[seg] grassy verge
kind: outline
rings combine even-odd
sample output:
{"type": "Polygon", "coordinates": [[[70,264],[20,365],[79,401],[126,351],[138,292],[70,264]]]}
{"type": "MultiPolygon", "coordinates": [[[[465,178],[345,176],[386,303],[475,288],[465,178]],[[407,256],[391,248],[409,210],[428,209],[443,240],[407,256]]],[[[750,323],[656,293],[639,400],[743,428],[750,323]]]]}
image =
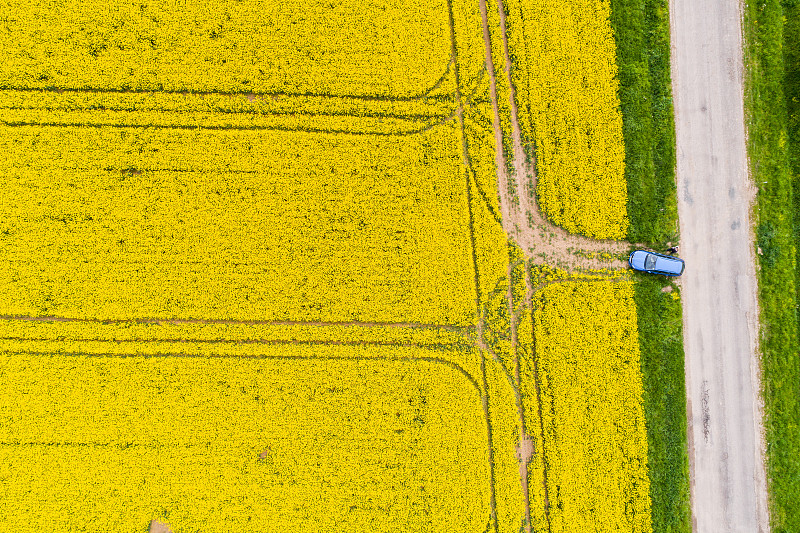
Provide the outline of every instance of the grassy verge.
{"type": "Polygon", "coordinates": [[[672,292],[666,293],[661,290],[670,285],[662,276],[636,275],[635,297],[639,319],[639,335],[644,391],[644,405],[648,437],[648,461],[651,484],[652,522],[654,532],[691,532],[689,469],[687,450],[687,425],[681,304],[674,287],[672,292]]]}
{"type": "Polygon", "coordinates": [[[663,247],[667,241],[677,241],[677,204],[675,178],[675,134],[670,75],[670,49],[668,0],[611,0],[611,22],[615,36],[620,85],[619,96],[623,119],[623,130],[626,158],[626,178],[628,190],[628,213],[630,220],[628,240],[663,247]]]}
{"type": "MultiPolygon", "coordinates": [[[[672,105],[668,0],[611,0],[611,22],[617,47],[620,87],[619,94],[625,143],[625,176],[628,187],[628,214],[631,224],[627,239],[659,248],[678,240],[678,210],[675,186],[675,124],[672,105]]],[[[686,389],[684,380],[683,329],[680,300],[674,297],[678,292],[661,292],[669,283],[662,276],[637,276],[635,297],[639,320],[639,344],[641,348],[644,385],[644,408],[647,425],[648,462],[650,470],[650,497],[652,504],[653,532],[688,533],[692,531],[689,486],[689,459],[686,440],[686,389]]]]}
{"type": "MultiPolygon", "coordinates": [[[[675,179],[675,134],[670,72],[670,49],[668,0],[611,0],[611,21],[615,34],[626,157],[626,178],[628,190],[629,240],[660,248],[678,239],[676,184],[675,179]]],[[[691,523],[684,360],[681,305],[676,292],[661,292],[670,283],[661,277],[637,276],[635,295],[639,320],[639,335],[644,386],[644,403],[648,437],[648,460],[650,472],[653,532],[691,533],[691,523]]]]}
{"type": "Polygon", "coordinates": [[[800,122],[797,115],[800,95],[800,11],[797,1],[749,0],[744,9],[745,63],[745,108],[748,124],[748,151],[752,179],[758,188],[755,218],[757,243],[759,247],[759,299],[761,310],[761,336],[763,391],[767,448],[767,464],[772,532],[800,532],[800,382],[797,304],[797,245],[800,240],[798,218],[798,194],[793,194],[800,183],[800,122]]]}

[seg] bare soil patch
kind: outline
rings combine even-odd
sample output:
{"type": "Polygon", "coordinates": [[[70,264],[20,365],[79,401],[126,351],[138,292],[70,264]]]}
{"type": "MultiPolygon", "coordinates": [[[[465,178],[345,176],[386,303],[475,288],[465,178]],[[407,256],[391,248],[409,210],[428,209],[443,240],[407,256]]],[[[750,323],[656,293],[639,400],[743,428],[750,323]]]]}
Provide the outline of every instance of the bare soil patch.
{"type": "Polygon", "coordinates": [[[172,531],[168,525],[161,522],[157,520],[154,520],[150,522],[149,533],[172,533],[172,531]]]}

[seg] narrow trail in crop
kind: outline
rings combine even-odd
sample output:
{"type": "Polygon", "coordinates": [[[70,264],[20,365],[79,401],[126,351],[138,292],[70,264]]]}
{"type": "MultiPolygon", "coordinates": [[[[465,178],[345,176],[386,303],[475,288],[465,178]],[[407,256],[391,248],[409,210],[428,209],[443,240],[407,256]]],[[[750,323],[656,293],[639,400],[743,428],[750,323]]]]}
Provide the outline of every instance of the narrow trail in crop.
{"type": "MultiPolygon", "coordinates": [[[[511,282],[513,270],[517,265],[509,263],[507,276],[509,280],[506,296],[509,316],[509,322],[511,342],[511,352],[514,364],[514,387],[519,419],[519,442],[517,446],[517,457],[519,464],[519,472],[523,494],[525,511],[525,533],[531,533],[531,520],[528,475],[528,464],[532,459],[534,451],[534,441],[527,433],[525,424],[524,409],[521,390],[521,377],[518,344],[518,333],[517,328],[523,308],[519,312],[515,312],[513,289],[511,282]]],[[[529,265],[525,263],[526,279],[527,283],[529,265]]],[[[526,292],[526,303],[528,298],[526,292]]]]}
{"type": "MultiPolygon", "coordinates": [[[[514,85],[511,76],[511,65],[503,0],[497,0],[505,63],[502,75],[507,79],[511,112],[512,161],[510,166],[505,161],[503,132],[501,126],[497,86],[497,74],[493,61],[486,0],[479,0],[485,49],[485,64],[490,83],[489,89],[492,106],[492,123],[495,140],[495,163],[497,174],[501,221],[504,230],[524,251],[531,261],[526,263],[526,293],[523,308],[529,309],[534,317],[533,298],[536,293],[552,284],[578,280],[573,278],[548,282],[533,286],[530,270],[531,263],[558,267],[571,272],[579,270],[620,270],[628,267],[625,257],[632,245],[623,241],[597,240],[573,234],[549,222],[542,214],[536,200],[536,183],[535,160],[528,161],[523,150],[514,85]]],[[[522,312],[515,313],[513,295],[510,282],[513,265],[508,268],[509,287],[506,295],[510,325],[511,354],[513,358],[513,377],[483,339],[483,316],[478,325],[478,345],[482,353],[488,353],[504,368],[515,392],[519,421],[519,439],[516,449],[525,513],[524,532],[531,533],[532,529],[529,477],[529,464],[536,453],[544,456],[544,450],[535,450],[535,441],[529,434],[525,422],[525,407],[523,403],[517,329],[522,312]]],[[[544,447],[545,433],[534,330],[533,343],[534,384],[536,395],[536,406],[526,406],[535,409],[538,415],[538,427],[544,447]]],[[[550,499],[546,458],[544,459],[543,484],[545,520],[550,531],[550,499]]]]}
{"type": "MultiPolygon", "coordinates": [[[[547,472],[545,456],[545,434],[540,383],[536,346],[535,319],[533,300],[535,289],[533,285],[530,264],[527,264],[525,271],[526,289],[525,304],[531,312],[532,330],[532,345],[531,349],[533,368],[533,378],[535,393],[537,418],[538,418],[542,449],[539,450],[544,466],[542,473],[542,482],[544,495],[543,504],[545,518],[548,525],[548,533],[552,530],[549,510],[550,506],[549,488],[547,481],[547,472]]],[[[529,481],[527,464],[526,462],[524,476],[525,489],[526,496],[529,495],[529,481]]],[[[528,497],[526,501],[526,514],[530,529],[530,506],[528,497]]],[[[524,406],[523,404],[520,416],[524,421],[524,406]]],[[[522,470],[522,464],[519,469],[522,470]]],[[[530,533],[529,529],[526,533],[530,533]]]]}
{"type": "Polygon", "coordinates": [[[60,322],[97,323],[105,325],[110,325],[114,324],[125,325],[133,323],[137,324],[178,325],[230,325],[255,326],[259,325],[270,326],[299,326],[322,327],[367,327],[376,328],[380,327],[393,328],[428,329],[439,329],[457,332],[472,331],[475,326],[465,326],[417,322],[361,321],[348,320],[344,321],[294,320],[262,320],[179,318],[160,318],[156,317],[144,318],[92,318],[68,317],[52,315],[0,315],[0,320],[8,320],[32,322],[60,322]]]}
{"type": "Polygon", "coordinates": [[[511,76],[511,62],[506,31],[505,11],[502,0],[498,0],[498,7],[505,63],[502,75],[507,77],[510,93],[513,157],[511,164],[511,174],[503,153],[503,132],[500,125],[500,116],[497,92],[497,75],[491,58],[491,45],[486,0],[480,0],[480,8],[483,26],[487,66],[490,82],[490,93],[493,106],[493,124],[496,146],[496,163],[503,229],[528,255],[532,256],[537,264],[547,264],[571,271],[575,269],[620,269],[628,267],[624,257],[632,245],[624,241],[598,240],[574,234],[549,222],[540,211],[535,194],[537,180],[533,161],[528,163],[522,145],[515,91],[511,76]]]}
{"type": "Polygon", "coordinates": [[[172,531],[168,525],[158,520],[152,520],[149,526],[149,533],[172,533],[172,531]]]}

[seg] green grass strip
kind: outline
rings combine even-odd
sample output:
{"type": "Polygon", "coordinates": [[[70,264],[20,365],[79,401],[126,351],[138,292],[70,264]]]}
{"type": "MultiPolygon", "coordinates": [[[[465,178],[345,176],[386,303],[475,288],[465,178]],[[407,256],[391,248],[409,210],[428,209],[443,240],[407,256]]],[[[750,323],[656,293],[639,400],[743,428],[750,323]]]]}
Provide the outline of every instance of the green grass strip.
{"type": "Polygon", "coordinates": [[[635,288],[644,390],[644,407],[647,426],[652,525],[654,533],[691,533],[689,470],[687,439],[686,397],[684,374],[684,359],[681,306],[676,287],[669,293],[662,292],[663,287],[672,286],[662,276],[637,275],[635,288]]]}
{"type": "Polygon", "coordinates": [[[615,35],[620,86],[619,95],[622,114],[626,161],[626,178],[628,190],[629,240],[662,246],[669,241],[676,241],[678,233],[675,175],[675,134],[670,73],[670,45],[668,0],[611,0],[611,22],[615,35]]]}
{"type": "Polygon", "coordinates": [[[800,225],[797,188],[800,183],[800,121],[797,116],[800,98],[800,8],[797,1],[761,0],[746,2],[744,14],[745,56],[745,110],[748,123],[748,150],[752,178],[758,189],[756,220],[756,235],[759,248],[759,298],[761,309],[761,338],[763,389],[771,526],[774,533],[800,532],[800,366],[797,307],[798,299],[797,256],[800,225]]]}
{"type": "MultiPolygon", "coordinates": [[[[611,20],[616,42],[620,87],[619,91],[626,156],[626,178],[628,190],[629,240],[659,247],[678,240],[677,203],[675,179],[676,153],[670,70],[670,44],[668,0],[611,0],[611,20]]],[[[670,283],[661,276],[636,275],[635,297],[637,306],[644,390],[644,406],[647,425],[652,525],[654,531],[661,533],[691,533],[691,520],[682,316],[680,300],[661,290],[670,283]]]]}

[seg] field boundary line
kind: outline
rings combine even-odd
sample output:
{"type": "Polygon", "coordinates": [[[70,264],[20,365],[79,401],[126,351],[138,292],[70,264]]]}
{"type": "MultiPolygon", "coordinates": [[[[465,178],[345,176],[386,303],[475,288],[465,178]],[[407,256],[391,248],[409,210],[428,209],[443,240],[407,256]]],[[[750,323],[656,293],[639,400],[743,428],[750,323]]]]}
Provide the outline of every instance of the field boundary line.
{"type": "MultiPolygon", "coordinates": [[[[539,375],[538,362],[536,355],[536,341],[535,314],[533,304],[533,296],[536,290],[532,283],[530,262],[526,266],[526,304],[530,311],[531,316],[532,340],[531,350],[534,375],[534,385],[540,430],[542,447],[541,453],[543,468],[544,511],[548,529],[548,533],[552,533],[552,525],[549,510],[550,503],[549,492],[549,487],[547,481],[547,460],[545,452],[545,433],[541,394],[541,383],[539,375]]],[[[527,468],[526,464],[525,480],[527,493],[529,490],[527,468]]],[[[528,506],[527,511],[529,519],[529,529],[530,527],[530,507],[528,506]]],[[[521,415],[524,417],[524,405],[521,415]]]]}
{"type": "Polygon", "coordinates": [[[322,93],[283,91],[226,91],[175,89],[145,89],[96,87],[92,88],[25,87],[5,86],[0,86],[0,91],[38,92],[55,93],[61,94],[66,93],[129,94],[161,94],[191,96],[228,96],[233,97],[242,96],[250,98],[267,97],[297,97],[343,99],[370,101],[417,101],[426,99],[440,101],[447,101],[452,99],[451,94],[430,95],[436,88],[440,87],[449,72],[452,59],[450,59],[443,74],[433,86],[418,94],[409,96],[369,95],[322,93]]]}
{"type": "Polygon", "coordinates": [[[490,214],[496,223],[502,227],[502,219],[500,214],[496,211],[494,207],[489,200],[488,197],[480,184],[477,179],[477,174],[472,167],[470,162],[470,170],[472,177],[473,182],[490,214]]]}
{"type": "Polygon", "coordinates": [[[454,118],[454,113],[450,116],[421,128],[407,131],[395,132],[356,131],[341,129],[333,129],[274,126],[234,126],[192,125],[126,124],[100,123],[72,123],[16,121],[0,121],[0,126],[12,128],[25,127],[32,127],[93,128],[100,129],[105,128],[126,129],[159,129],[197,131],[276,131],[280,132],[345,135],[389,137],[399,137],[415,135],[427,132],[448,122],[454,118]]]}
{"type": "Polygon", "coordinates": [[[474,278],[476,317],[480,316],[481,309],[480,296],[480,282],[474,225],[474,216],[472,208],[472,196],[471,183],[468,163],[469,159],[468,150],[464,128],[464,103],[462,99],[460,73],[458,63],[458,54],[452,0],[447,0],[450,41],[456,84],[455,96],[457,105],[454,113],[457,117],[461,135],[461,141],[462,161],[465,166],[464,174],[466,185],[468,228],[471,246],[472,263],[474,278]]]}
{"type": "Polygon", "coordinates": [[[480,351],[480,365],[482,377],[482,383],[483,387],[481,400],[484,411],[486,424],[489,454],[490,469],[491,499],[491,519],[494,525],[494,529],[495,533],[499,533],[499,526],[496,505],[496,490],[495,485],[496,483],[494,469],[494,460],[493,437],[491,418],[489,407],[488,381],[486,374],[486,363],[483,349],[480,351]]]}
{"type": "MultiPolygon", "coordinates": [[[[486,318],[488,311],[488,301],[483,307],[479,318],[481,322],[480,348],[487,351],[491,355],[493,360],[498,364],[512,387],[513,389],[515,385],[512,373],[503,361],[489,344],[486,339],[484,331],[486,330],[485,326],[486,318]]],[[[496,283],[494,289],[489,293],[488,297],[500,294],[500,286],[503,282],[505,278],[500,278],[496,283]]],[[[507,269],[509,272],[511,268],[518,265],[521,261],[517,261],[512,264],[509,260],[507,269]]],[[[509,324],[513,317],[509,316],[509,324]]],[[[509,283],[510,288],[510,277],[508,277],[509,283]]]]}
{"type": "Polygon", "coordinates": [[[420,121],[453,117],[442,113],[435,114],[415,113],[404,114],[391,112],[387,113],[372,111],[360,113],[324,111],[317,112],[300,110],[272,111],[265,112],[254,110],[211,109],[205,110],[180,109],[139,108],[131,109],[99,105],[85,108],[50,108],[19,106],[0,106],[0,110],[29,111],[43,110],[48,111],[69,111],[73,112],[110,111],[122,113],[136,113],[141,112],[171,114],[184,114],[235,115],[240,114],[264,116],[302,116],[315,117],[319,116],[328,117],[379,118],[387,118],[410,121],[420,121]]]}
{"type": "Polygon", "coordinates": [[[135,343],[147,344],[164,343],[209,344],[220,344],[240,345],[251,344],[274,345],[330,345],[353,346],[386,346],[409,347],[431,349],[450,349],[457,346],[474,347],[469,342],[437,343],[367,340],[350,340],[302,339],[243,339],[239,340],[227,339],[186,339],[182,338],[160,339],[122,339],[46,337],[0,337],[0,341],[29,342],[61,342],[65,341],[87,343],[91,342],[112,344],[135,343]]]}
{"type": "MultiPolygon", "coordinates": [[[[519,463],[519,470],[524,501],[525,513],[525,533],[531,533],[531,521],[528,476],[528,470],[527,466],[531,459],[533,452],[533,443],[527,433],[525,422],[521,390],[521,380],[518,344],[518,322],[524,307],[521,307],[519,312],[514,312],[514,298],[512,280],[514,269],[522,263],[525,268],[527,282],[528,262],[523,258],[513,263],[509,262],[507,273],[508,285],[506,296],[509,316],[509,325],[511,341],[511,352],[513,357],[514,371],[514,382],[513,386],[519,420],[519,441],[517,447],[517,456],[519,463]]],[[[526,286],[526,298],[525,303],[527,303],[527,283],[526,286]]]]}
{"type": "MultiPolygon", "coordinates": [[[[458,52],[453,5],[453,0],[446,0],[447,5],[452,55],[454,62],[454,71],[456,82],[456,90],[455,94],[457,105],[456,113],[460,129],[463,164],[465,165],[464,174],[466,184],[467,200],[468,228],[470,238],[473,269],[477,327],[477,343],[481,342],[482,329],[481,312],[480,277],[479,273],[474,224],[474,214],[472,208],[472,192],[468,148],[464,125],[464,102],[462,98],[460,74],[458,63],[458,52]]],[[[499,533],[498,526],[493,444],[491,419],[488,401],[488,384],[486,374],[484,351],[478,345],[482,378],[481,402],[484,413],[484,420],[486,425],[490,483],[490,516],[487,533],[493,522],[495,533],[499,533]]]]}
{"type": "MultiPolygon", "coordinates": [[[[162,352],[151,354],[120,354],[111,352],[97,353],[73,352],[51,352],[23,351],[25,352],[13,352],[18,355],[24,354],[28,355],[48,357],[58,356],[71,357],[106,358],[164,358],[227,359],[235,358],[248,359],[281,360],[285,361],[304,360],[383,361],[412,362],[424,361],[448,366],[462,374],[475,389],[481,398],[483,393],[478,380],[458,363],[440,357],[428,356],[415,357],[389,356],[299,356],[254,354],[248,355],[204,354],[188,354],[169,352],[162,352]]],[[[423,346],[410,345],[398,347],[408,347],[429,349],[423,346]]]]}
{"type": "Polygon", "coordinates": [[[341,326],[380,327],[414,328],[419,329],[442,329],[459,332],[474,329],[474,326],[461,326],[446,324],[440,324],[409,322],[352,321],[304,321],[282,320],[243,320],[225,319],[155,318],[112,319],[90,318],[81,318],[50,316],[13,315],[0,315],[0,320],[12,320],[42,322],[84,322],[110,324],[140,323],[145,324],[171,324],[175,325],[192,324],[219,324],[242,325],[312,326],[321,327],[341,326]]]}

